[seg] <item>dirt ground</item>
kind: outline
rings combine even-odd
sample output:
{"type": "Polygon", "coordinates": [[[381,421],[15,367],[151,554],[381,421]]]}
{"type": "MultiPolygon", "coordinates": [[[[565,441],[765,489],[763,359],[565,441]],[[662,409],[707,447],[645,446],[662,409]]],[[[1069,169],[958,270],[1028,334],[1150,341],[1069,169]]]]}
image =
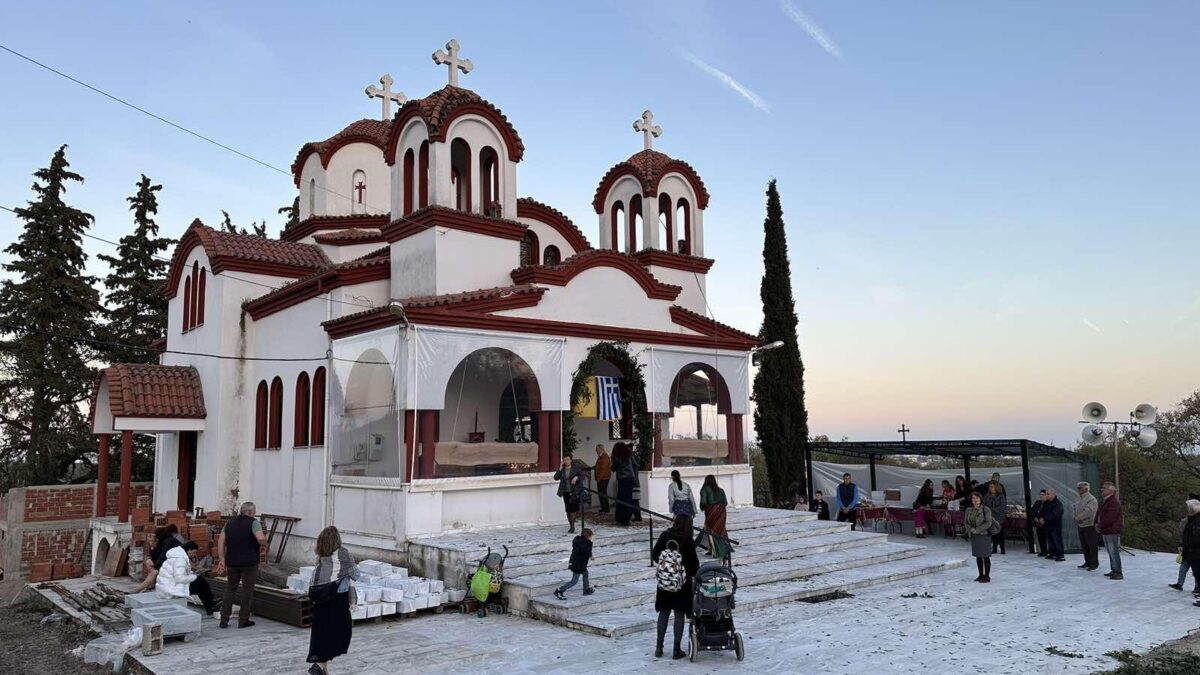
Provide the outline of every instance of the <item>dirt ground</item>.
{"type": "Polygon", "coordinates": [[[42,623],[43,618],[49,615],[50,611],[29,605],[12,606],[5,602],[0,608],[0,673],[10,673],[16,675],[59,675],[63,673],[75,673],[86,675],[112,672],[109,668],[85,663],[79,658],[72,655],[70,651],[94,638],[91,631],[65,617],[61,620],[42,623]]]}

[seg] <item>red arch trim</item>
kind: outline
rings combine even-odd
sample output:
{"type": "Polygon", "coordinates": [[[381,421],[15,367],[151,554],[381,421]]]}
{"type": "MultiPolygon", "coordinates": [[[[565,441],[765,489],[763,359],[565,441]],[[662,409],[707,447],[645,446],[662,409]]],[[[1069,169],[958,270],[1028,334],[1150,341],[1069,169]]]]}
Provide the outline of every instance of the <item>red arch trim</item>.
{"type": "Polygon", "coordinates": [[[374,136],[363,134],[351,134],[332,141],[328,146],[320,147],[315,143],[307,143],[301,149],[293,165],[294,180],[296,187],[300,187],[303,167],[309,156],[313,153],[317,153],[323,169],[327,169],[332,157],[342,148],[353,143],[366,143],[372,145],[382,151],[386,152],[386,146],[380,139],[374,136]]]}
{"type": "Polygon", "coordinates": [[[574,253],[579,253],[592,248],[584,235],[565,214],[543,203],[527,197],[522,197],[517,200],[517,217],[528,218],[548,225],[566,239],[567,243],[574,249],[574,253]]]}
{"type": "Polygon", "coordinates": [[[621,162],[610,169],[601,180],[593,200],[593,208],[598,215],[604,212],[605,199],[610,191],[621,177],[630,176],[636,179],[642,186],[642,196],[647,197],[657,197],[658,187],[664,177],[672,173],[678,173],[688,182],[696,196],[698,209],[707,209],[709,195],[701,178],[689,164],[679,160],[671,159],[655,168],[654,172],[648,174],[640,167],[629,161],[621,162]]]}
{"type": "Polygon", "coordinates": [[[663,283],[656,278],[631,256],[609,250],[595,249],[572,257],[555,266],[541,266],[517,269],[510,274],[516,283],[539,283],[548,285],[565,286],[575,277],[587,270],[599,267],[610,267],[623,271],[641,287],[650,299],[675,300],[682,291],[681,287],[663,283]]]}
{"type": "Polygon", "coordinates": [[[490,122],[505,144],[510,161],[519,162],[523,158],[524,146],[516,132],[503,114],[493,106],[483,101],[460,103],[443,117],[435,121],[424,110],[421,105],[406,105],[392,122],[387,145],[384,149],[386,164],[393,165],[396,161],[401,133],[407,123],[414,118],[418,118],[425,122],[429,142],[445,142],[447,131],[457,117],[469,114],[476,114],[490,122]]]}

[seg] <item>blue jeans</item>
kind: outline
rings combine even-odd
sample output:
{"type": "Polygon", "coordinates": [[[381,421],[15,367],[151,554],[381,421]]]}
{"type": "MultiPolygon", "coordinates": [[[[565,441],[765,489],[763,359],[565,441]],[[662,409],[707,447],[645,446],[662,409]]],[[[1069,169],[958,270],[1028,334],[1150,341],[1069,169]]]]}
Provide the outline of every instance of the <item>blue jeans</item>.
{"type": "Polygon", "coordinates": [[[1110,560],[1110,569],[1111,573],[1122,574],[1122,569],[1120,555],[1120,534],[1104,534],[1102,537],[1103,543],[1110,560]]]}
{"type": "Polygon", "coordinates": [[[1184,559],[1179,565],[1177,584],[1181,586],[1186,582],[1187,575],[1191,568],[1189,560],[1184,559]]]}
{"type": "Polygon", "coordinates": [[[577,584],[580,578],[582,577],[585,590],[589,589],[590,585],[588,576],[588,572],[585,570],[582,572],[576,572],[572,571],[572,579],[565,584],[559,587],[558,592],[564,592],[577,584]]]}

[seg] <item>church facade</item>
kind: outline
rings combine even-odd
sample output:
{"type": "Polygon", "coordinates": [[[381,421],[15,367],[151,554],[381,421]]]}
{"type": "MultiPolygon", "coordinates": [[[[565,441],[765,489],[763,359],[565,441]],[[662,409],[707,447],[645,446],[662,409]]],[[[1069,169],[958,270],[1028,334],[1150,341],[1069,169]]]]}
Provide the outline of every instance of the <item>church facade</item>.
{"type": "Polygon", "coordinates": [[[472,67],[453,41],[433,55],[450,72],[449,85],[423,98],[407,100],[387,75],[367,95],[380,99],[382,119],[359,119],[326,140],[304,144],[292,166],[299,197],[299,220],[274,239],[226,233],[195,221],[176,245],[167,285],[169,324],[159,365],[115,365],[102,372],[93,404],[93,427],[107,459],[112,436],[118,453],[134,432],[157,435],[153,508],[229,510],[242,500],[255,501],[261,512],[299,517],[294,533],[306,539],[333,523],[354,546],[400,551],[409,538],[468,528],[563,521],[552,474],[564,452],[591,466],[597,445],[634,444],[641,459],[641,504],[666,512],[666,484],[675,468],[697,489],[705,474],[715,474],[734,504],[752,504],[751,476],[743,441],[749,406],[749,357],[758,340],[706,316],[705,213],[710,195],[693,167],[652,148],[660,132],[648,110],[634,124],[644,148],[600,175],[592,204],[598,225],[591,239],[556,208],[520,194],[517,174],[527,148],[502,110],[457,82],[472,67]],[[588,386],[596,376],[617,385],[616,414],[588,413],[588,386]]]}

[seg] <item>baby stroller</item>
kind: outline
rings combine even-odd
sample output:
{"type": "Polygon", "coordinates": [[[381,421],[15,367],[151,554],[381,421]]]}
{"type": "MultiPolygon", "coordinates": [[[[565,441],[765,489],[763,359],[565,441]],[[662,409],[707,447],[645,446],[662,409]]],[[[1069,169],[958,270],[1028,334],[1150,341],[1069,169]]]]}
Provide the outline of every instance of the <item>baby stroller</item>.
{"type": "Polygon", "coordinates": [[[710,561],[702,564],[694,580],[693,608],[690,629],[689,659],[695,661],[697,652],[703,650],[735,650],[738,662],[744,659],[744,649],[742,637],[735,629],[733,618],[737,585],[737,575],[731,568],[718,561],[710,561]]]}
{"type": "Polygon", "coordinates": [[[477,617],[486,617],[489,612],[508,613],[507,600],[502,597],[503,573],[504,565],[509,553],[507,546],[503,546],[504,554],[493,553],[489,546],[487,552],[479,562],[476,570],[471,578],[469,595],[460,605],[460,613],[469,612],[471,602],[478,602],[477,617]]]}

